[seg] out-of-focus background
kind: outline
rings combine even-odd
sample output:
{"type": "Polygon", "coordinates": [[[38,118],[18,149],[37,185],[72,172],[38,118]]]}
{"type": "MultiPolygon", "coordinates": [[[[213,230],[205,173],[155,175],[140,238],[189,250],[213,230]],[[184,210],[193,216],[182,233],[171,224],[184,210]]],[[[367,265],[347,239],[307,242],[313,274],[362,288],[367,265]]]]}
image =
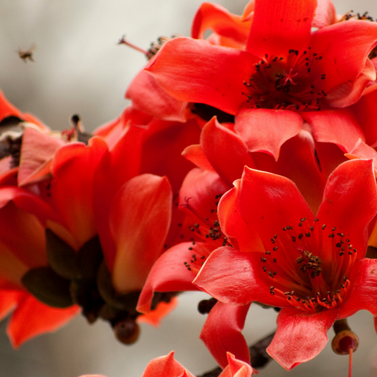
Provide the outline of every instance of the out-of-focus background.
{"type": "MultiPolygon", "coordinates": [[[[117,42],[125,33],[128,40],[145,49],[161,35],[169,36],[175,33],[189,35],[191,21],[201,0],[62,0],[1,0],[0,5],[0,87],[11,102],[22,111],[33,113],[53,129],[63,129],[68,127],[68,118],[73,114],[80,114],[85,127],[88,131],[118,116],[127,104],[124,93],[133,76],[142,68],[146,61],[142,54],[123,45],[117,47],[117,42]],[[17,49],[26,50],[34,44],[34,62],[24,62],[18,57],[17,49]]],[[[141,375],[149,360],[175,350],[177,359],[194,374],[201,374],[217,365],[198,338],[205,318],[196,311],[197,302],[208,296],[202,293],[188,293],[181,296],[178,308],[162,324],[158,329],[143,324],[141,338],[135,346],[127,347],[116,341],[109,326],[101,322],[89,326],[80,316],[58,332],[41,336],[25,344],[17,352],[11,348],[5,333],[6,321],[0,322],[0,377],[76,377],[82,374],[104,374],[110,377],[137,377],[141,375]]],[[[360,346],[354,357],[354,376],[377,376],[377,336],[374,329],[372,315],[367,312],[361,312],[349,319],[350,325],[360,338],[360,346]]],[[[347,376],[348,358],[335,355],[328,344],[325,350],[314,360],[300,366],[289,372],[290,376],[347,376]]],[[[250,345],[275,329],[276,312],[268,310],[252,305],[244,332],[250,345]]],[[[368,10],[371,16],[377,17],[377,2],[373,0],[335,0],[335,4],[339,15],[351,10],[362,13],[368,10]]],[[[277,363],[273,362],[261,372],[261,376],[272,377],[288,375],[277,363]]],[[[246,0],[218,0],[233,13],[242,13],[246,0]]],[[[329,340],[334,335],[330,329],[329,340]]]]}

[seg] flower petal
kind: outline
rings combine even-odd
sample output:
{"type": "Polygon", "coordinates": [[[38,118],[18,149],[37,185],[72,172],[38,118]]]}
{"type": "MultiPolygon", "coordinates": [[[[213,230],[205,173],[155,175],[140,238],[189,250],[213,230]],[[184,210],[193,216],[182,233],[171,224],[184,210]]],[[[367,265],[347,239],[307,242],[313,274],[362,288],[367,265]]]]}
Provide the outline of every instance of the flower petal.
{"type": "Polygon", "coordinates": [[[119,293],[124,293],[141,289],[153,264],[162,252],[164,243],[168,233],[171,217],[172,193],[168,179],[148,174],[144,174],[131,179],[121,187],[114,198],[110,214],[110,228],[117,248],[112,275],[114,286],[119,293]]]}
{"type": "Polygon", "coordinates": [[[325,187],[325,178],[322,173],[315,155],[316,151],[312,135],[308,131],[301,130],[299,134],[290,139],[283,144],[280,151],[279,161],[275,161],[273,157],[264,153],[253,153],[253,158],[257,170],[261,170],[284,176],[290,179],[294,182],[314,213],[316,213],[322,200],[324,185],[325,187]]]}
{"type": "Polygon", "coordinates": [[[313,17],[317,4],[317,0],[308,0],[304,1],[298,0],[272,0],[266,1],[260,0],[256,0],[254,15],[246,50],[257,56],[262,57],[266,54],[275,56],[286,55],[289,49],[300,50],[307,47],[309,41],[313,17]]]}
{"type": "Polygon", "coordinates": [[[221,302],[218,302],[211,310],[205,323],[201,333],[200,338],[205,344],[208,349],[221,367],[224,368],[228,365],[227,352],[234,354],[238,359],[248,363],[250,363],[250,358],[249,349],[245,339],[241,332],[244,326],[246,317],[249,307],[249,305],[242,306],[232,305],[228,305],[221,302]]]}
{"type": "Polygon", "coordinates": [[[312,23],[312,27],[319,28],[319,29],[326,26],[330,25],[336,22],[337,21],[336,16],[336,11],[334,5],[331,0],[317,0],[317,6],[315,12],[315,16],[312,23]]]}
{"type": "MultiPolygon", "coordinates": [[[[331,228],[336,227],[336,232],[342,232],[349,239],[353,246],[357,251],[357,259],[362,257],[366,254],[367,240],[367,230],[369,223],[376,214],[377,208],[377,192],[373,168],[373,161],[361,160],[352,160],[342,164],[330,175],[324,192],[323,201],[317,215],[321,224],[326,224],[331,234],[331,228]]],[[[333,249],[333,239],[328,237],[323,237],[323,250],[329,250],[333,249]]],[[[323,252],[320,256],[324,263],[332,264],[333,256],[323,252]]]]}
{"type": "Polygon", "coordinates": [[[133,80],[127,90],[125,97],[131,99],[134,107],[139,110],[144,111],[157,118],[169,121],[174,121],[185,122],[185,111],[188,103],[176,99],[164,91],[157,83],[150,73],[144,70],[142,70],[133,80]]]}
{"type": "Polygon", "coordinates": [[[20,187],[26,179],[52,157],[58,148],[65,144],[63,141],[31,128],[26,128],[22,137],[21,156],[20,160],[18,180],[20,187]]]}
{"type": "Polygon", "coordinates": [[[196,377],[188,371],[178,362],[174,358],[174,351],[172,351],[166,356],[156,358],[149,362],[142,376],[143,377],[181,377],[185,376],[190,377],[196,377]]]}
{"type": "Polygon", "coordinates": [[[158,303],[156,309],[151,311],[151,312],[141,315],[137,317],[137,323],[146,323],[153,326],[158,327],[160,324],[162,319],[166,316],[172,311],[174,310],[178,303],[178,299],[177,297],[173,297],[169,303],[165,302],[162,301],[158,303]]]}
{"type": "Polygon", "coordinates": [[[290,180],[282,176],[250,169],[246,167],[242,181],[239,199],[239,204],[241,211],[241,215],[251,229],[255,230],[261,238],[267,251],[270,246],[272,237],[277,233],[277,238],[283,232],[282,228],[286,226],[292,226],[297,224],[301,218],[306,217],[309,223],[313,222],[314,216],[309,207],[294,183],[290,180]]]}
{"type": "Polygon", "coordinates": [[[253,69],[253,61],[257,62],[256,58],[244,51],[236,49],[210,45],[207,41],[195,40],[188,38],[175,38],[164,45],[152,63],[147,69],[163,89],[172,96],[182,101],[204,103],[231,114],[235,114],[245,98],[243,94],[244,88],[243,82],[251,77],[253,69]]]}
{"type": "Polygon", "coordinates": [[[216,34],[230,38],[241,43],[246,43],[250,27],[250,22],[243,22],[242,17],[231,13],[227,9],[217,4],[207,3],[203,3],[198,10],[193,20],[191,34],[192,38],[200,39],[204,39],[204,34],[208,29],[213,30],[216,34]]]}
{"type": "Polygon", "coordinates": [[[80,308],[76,305],[66,309],[61,309],[53,308],[41,303],[32,296],[25,293],[23,300],[19,302],[17,309],[13,313],[7,328],[7,332],[13,347],[17,348],[26,341],[42,333],[54,331],[65,324],[79,312],[80,308]]]}
{"type": "Polygon", "coordinates": [[[201,143],[203,150],[211,165],[225,182],[231,187],[234,180],[239,179],[242,175],[243,169],[245,165],[254,168],[254,163],[249,153],[246,145],[239,136],[225,127],[221,126],[214,116],[206,125],[202,130],[201,139],[201,143]],[[220,149],[223,153],[218,153],[220,149]]]}
{"type": "Polygon", "coordinates": [[[365,140],[368,145],[375,146],[377,145],[377,127],[375,127],[375,120],[377,116],[377,106],[375,105],[377,102],[377,90],[374,90],[369,93],[361,97],[359,101],[350,107],[350,109],[360,124],[362,129],[365,136],[365,140]]]}
{"type": "Polygon", "coordinates": [[[327,332],[337,318],[337,310],[327,310],[313,314],[301,311],[294,308],[285,308],[280,311],[277,320],[277,331],[267,351],[276,361],[286,369],[290,370],[299,364],[310,360],[319,354],[319,353],[325,346],[328,340],[327,332]]]}
{"type": "Polygon", "coordinates": [[[246,144],[250,152],[265,152],[271,154],[278,161],[281,145],[287,140],[298,134],[302,128],[303,120],[301,116],[293,111],[285,110],[255,109],[242,109],[236,114],[235,126],[235,130],[241,137],[246,144]]]}
{"type": "Polygon", "coordinates": [[[303,112],[302,115],[305,120],[312,126],[315,140],[319,142],[333,143],[339,146],[343,151],[348,152],[353,149],[358,139],[364,140],[364,134],[355,116],[347,109],[333,109],[331,110],[327,110],[312,112],[303,112]]]}
{"type": "Polygon", "coordinates": [[[356,262],[349,278],[351,282],[351,289],[344,303],[340,307],[339,318],[346,318],[352,315],[359,310],[369,310],[376,318],[377,314],[377,259],[363,259],[356,262]]]}
{"type": "Polygon", "coordinates": [[[286,299],[270,294],[270,286],[260,267],[260,274],[254,266],[258,266],[258,259],[260,260],[260,253],[248,252],[250,253],[241,252],[230,247],[221,247],[212,252],[205,264],[193,282],[196,285],[201,289],[225,304],[236,305],[246,305],[253,301],[261,302],[267,305],[284,307],[288,305],[286,299]]]}
{"type": "MultiPolygon", "coordinates": [[[[326,75],[326,79],[323,82],[323,88],[327,95],[327,99],[333,101],[338,97],[344,96],[343,90],[336,95],[331,93],[343,85],[349,83],[353,84],[358,76],[366,67],[368,55],[376,44],[377,40],[377,26],[374,22],[350,20],[349,21],[337,23],[321,29],[315,32],[312,36],[310,43],[312,51],[322,56],[322,60],[318,63],[326,75]]],[[[337,106],[345,106],[346,104],[337,103],[337,106]]],[[[370,77],[370,81],[375,79],[375,71],[373,77],[370,77]]]]}
{"type": "Polygon", "coordinates": [[[227,366],[219,376],[220,377],[249,377],[254,374],[258,374],[258,372],[253,369],[250,365],[249,363],[246,363],[235,358],[233,354],[227,353],[228,366],[227,364],[227,366]]]}
{"type": "MultiPolygon", "coordinates": [[[[193,252],[194,253],[202,254],[201,250],[209,247],[204,243],[197,243],[193,246],[191,242],[186,242],[174,246],[163,253],[155,263],[152,268],[145,283],[139,299],[137,309],[139,312],[146,313],[150,311],[150,309],[154,292],[172,292],[198,290],[192,283],[192,282],[196,275],[196,271],[188,269],[183,262],[191,260],[193,252]]],[[[205,253],[209,254],[210,250],[205,253]]]]}
{"type": "Polygon", "coordinates": [[[222,232],[226,234],[229,239],[231,244],[237,249],[244,252],[253,251],[264,251],[263,245],[257,233],[250,229],[240,215],[240,210],[238,207],[238,196],[240,181],[235,181],[235,187],[224,194],[219,203],[218,217],[220,222],[222,232]]]}

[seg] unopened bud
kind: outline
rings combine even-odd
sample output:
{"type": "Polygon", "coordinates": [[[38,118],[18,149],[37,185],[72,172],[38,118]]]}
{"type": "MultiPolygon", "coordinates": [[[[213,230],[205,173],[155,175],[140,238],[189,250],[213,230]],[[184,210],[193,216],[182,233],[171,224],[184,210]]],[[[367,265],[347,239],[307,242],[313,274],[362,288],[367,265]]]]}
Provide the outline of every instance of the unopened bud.
{"type": "Polygon", "coordinates": [[[339,355],[349,355],[351,349],[353,353],[358,349],[359,340],[357,336],[349,327],[346,319],[342,319],[344,320],[339,320],[335,322],[334,326],[335,336],[332,342],[332,348],[335,353],[339,355]]]}
{"type": "Polygon", "coordinates": [[[140,330],[138,324],[133,320],[129,318],[127,318],[117,322],[114,326],[114,333],[117,339],[122,343],[128,345],[135,343],[138,339],[140,330]]]}

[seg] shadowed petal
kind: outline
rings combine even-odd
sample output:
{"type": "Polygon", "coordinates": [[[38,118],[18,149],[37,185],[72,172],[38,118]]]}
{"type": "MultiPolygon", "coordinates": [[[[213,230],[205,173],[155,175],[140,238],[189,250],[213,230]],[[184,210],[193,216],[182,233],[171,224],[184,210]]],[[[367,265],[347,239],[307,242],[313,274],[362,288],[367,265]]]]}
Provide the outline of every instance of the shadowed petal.
{"type": "Polygon", "coordinates": [[[234,354],[236,358],[245,362],[250,363],[250,356],[247,343],[241,332],[244,326],[247,313],[250,305],[241,306],[233,305],[228,305],[221,302],[218,302],[211,310],[202,330],[200,337],[208,349],[219,364],[221,368],[225,368],[228,365],[227,352],[234,354]]]}
{"type": "Polygon", "coordinates": [[[242,109],[236,114],[235,130],[242,138],[251,152],[267,152],[273,156],[278,161],[281,145],[286,141],[299,133],[302,127],[303,121],[302,117],[297,113],[287,110],[253,109],[242,109]]]}

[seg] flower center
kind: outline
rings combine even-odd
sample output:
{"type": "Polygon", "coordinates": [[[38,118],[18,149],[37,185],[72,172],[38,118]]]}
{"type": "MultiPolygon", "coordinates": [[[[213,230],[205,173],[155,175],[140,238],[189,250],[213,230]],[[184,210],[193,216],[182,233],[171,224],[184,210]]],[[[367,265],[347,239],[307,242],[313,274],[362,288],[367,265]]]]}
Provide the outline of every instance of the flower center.
{"type": "Polygon", "coordinates": [[[261,258],[262,269],[273,283],[270,287],[270,294],[284,296],[289,304],[304,311],[315,312],[336,307],[342,303],[350,287],[350,282],[347,277],[356,259],[356,250],[342,232],[336,232],[336,226],[330,229],[324,224],[319,226],[319,220],[315,219],[313,225],[308,224],[307,218],[301,218],[297,230],[292,226],[285,226],[279,234],[275,234],[271,241],[273,246],[271,250],[267,250],[261,258]]]}
{"type": "Polygon", "coordinates": [[[312,52],[310,47],[301,53],[297,50],[289,50],[287,57],[270,56],[265,53],[265,57],[255,64],[255,70],[250,79],[244,82],[247,92],[242,93],[248,98],[246,102],[250,104],[252,108],[264,108],[294,110],[320,110],[320,102],[327,94],[322,90],[323,84],[322,80],[326,79],[326,74],[321,73],[318,62],[322,59],[322,56],[312,52]]]}

